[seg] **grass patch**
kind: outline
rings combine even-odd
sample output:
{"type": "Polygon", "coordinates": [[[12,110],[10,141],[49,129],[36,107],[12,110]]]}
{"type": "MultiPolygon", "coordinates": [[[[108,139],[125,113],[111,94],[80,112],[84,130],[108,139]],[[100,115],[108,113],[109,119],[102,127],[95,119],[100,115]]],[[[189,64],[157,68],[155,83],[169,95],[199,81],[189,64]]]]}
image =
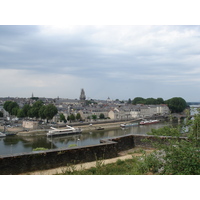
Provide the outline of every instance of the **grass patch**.
{"type": "Polygon", "coordinates": [[[106,165],[101,161],[96,161],[96,167],[91,167],[90,169],[76,170],[76,168],[72,165],[68,167],[66,171],[61,174],[64,175],[138,175],[142,173],[142,172],[140,169],[140,161],[139,157],[133,157],[132,159],[122,160],[118,159],[116,163],[106,164],[106,165]]]}
{"type": "Polygon", "coordinates": [[[34,151],[41,151],[48,150],[48,148],[39,147],[34,149],[32,150],[34,151]]]}

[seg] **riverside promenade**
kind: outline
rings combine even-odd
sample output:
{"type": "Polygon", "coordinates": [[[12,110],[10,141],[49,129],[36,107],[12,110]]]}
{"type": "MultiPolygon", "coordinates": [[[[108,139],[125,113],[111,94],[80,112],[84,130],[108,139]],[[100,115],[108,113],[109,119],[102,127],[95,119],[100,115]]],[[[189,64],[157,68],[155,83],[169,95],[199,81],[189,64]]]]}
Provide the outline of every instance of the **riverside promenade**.
{"type": "MultiPolygon", "coordinates": [[[[120,127],[120,124],[126,123],[130,123],[139,122],[143,119],[133,119],[131,120],[120,120],[116,121],[112,120],[106,121],[107,120],[102,120],[90,122],[81,122],[83,123],[77,122],[67,123],[67,125],[79,128],[81,128],[83,132],[91,131],[95,131],[96,129],[100,127],[106,130],[120,127]]],[[[35,135],[45,135],[49,130],[51,126],[57,128],[62,128],[66,127],[66,124],[54,124],[56,125],[41,126],[41,125],[36,129],[26,129],[26,130],[22,127],[17,127],[7,128],[7,131],[17,133],[17,135],[24,135],[28,136],[35,135]]],[[[158,119],[161,121],[164,121],[165,119],[165,118],[161,116],[159,117],[153,118],[158,119]]],[[[0,129],[0,131],[3,131],[3,126],[1,126],[0,129]]],[[[150,116],[149,119],[152,119],[150,116]]],[[[148,119],[147,117],[146,119],[148,119]]]]}

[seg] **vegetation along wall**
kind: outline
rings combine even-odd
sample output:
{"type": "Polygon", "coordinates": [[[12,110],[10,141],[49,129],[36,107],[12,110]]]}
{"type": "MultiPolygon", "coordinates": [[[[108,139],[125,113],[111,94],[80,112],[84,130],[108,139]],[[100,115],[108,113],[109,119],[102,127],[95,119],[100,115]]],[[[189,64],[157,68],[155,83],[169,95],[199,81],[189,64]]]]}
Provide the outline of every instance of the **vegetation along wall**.
{"type": "MultiPolygon", "coordinates": [[[[50,150],[31,153],[22,154],[18,154],[10,156],[4,156],[0,157],[0,174],[17,174],[29,172],[38,170],[42,170],[54,168],[64,166],[71,164],[75,164],[93,161],[101,159],[106,159],[116,157],[118,156],[118,152],[130,149],[134,147],[152,147],[152,142],[158,141],[158,137],[154,136],[129,135],[128,135],[124,136],[113,138],[99,141],[101,144],[82,147],[77,147],[59,150],[50,150]],[[145,139],[149,139],[148,141],[145,139]]],[[[165,141],[167,137],[160,137],[162,141],[166,142],[165,141]]]]}

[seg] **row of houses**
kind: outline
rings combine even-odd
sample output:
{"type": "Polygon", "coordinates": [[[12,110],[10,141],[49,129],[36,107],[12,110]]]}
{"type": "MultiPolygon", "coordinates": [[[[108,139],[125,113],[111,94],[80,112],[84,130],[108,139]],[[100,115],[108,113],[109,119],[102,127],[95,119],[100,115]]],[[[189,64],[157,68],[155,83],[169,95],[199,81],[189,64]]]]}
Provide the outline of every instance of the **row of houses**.
{"type": "Polygon", "coordinates": [[[113,107],[108,106],[102,107],[97,106],[93,107],[85,107],[82,109],[69,109],[65,110],[65,111],[61,109],[59,112],[60,114],[61,112],[65,115],[66,119],[72,113],[75,115],[79,113],[80,113],[82,120],[86,120],[91,119],[92,115],[97,115],[97,119],[102,113],[106,119],[107,118],[114,120],[125,120],[150,117],[157,115],[163,115],[171,113],[167,105],[164,104],[160,105],[129,105],[113,107]]]}
{"type": "MultiPolygon", "coordinates": [[[[68,116],[72,114],[76,115],[80,113],[82,120],[86,120],[87,121],[92,118],[93,115],[96,115],[98,119],[101,113],[102,114],[103,114],[105,118],[108,118],[112,120],[124,120],[141,118],[150,117],[156,115],[162,115],[169,114],[169,110],[168,106],[164,104],[160,105],[143,105],[141,104],[135,105],[124,103],[118,102],[120,101],[101,100],[95,100],[94,103],[87,105],[83,102],[79,100],[75,99],[63,99],[59,98],[55,99],[49,99],[45,98],[45,99],[40,98],[45,104],[52,103],[56,106],[58,110],[58,114],[54,117],[53,121],[58,123],[60,113],[63,113],[67,119],[68,116]]],[[[3,109],[3,103],[8,100],[16,101],[20,106],[21,107],[25,104],[27,103],[32,104],[36,100],[21,98],[23,99],[13,98],[0,98],[1,104],[2,106],[0,106],[0,111],[3,112],[4,117],[8,117],[10,115],[3,109]]]]}

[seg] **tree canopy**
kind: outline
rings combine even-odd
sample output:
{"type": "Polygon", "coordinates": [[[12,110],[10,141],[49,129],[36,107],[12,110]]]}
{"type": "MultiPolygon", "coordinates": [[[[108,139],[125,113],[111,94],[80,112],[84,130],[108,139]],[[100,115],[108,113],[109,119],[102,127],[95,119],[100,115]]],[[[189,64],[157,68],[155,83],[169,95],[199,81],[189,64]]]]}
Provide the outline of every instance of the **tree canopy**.
{"type": "Polygon", "coordinates": [[[10,115],[14,115],[20,118],[28,117],[33,118],[39,119],[37,118],[46,119],[51,119],[56,115],[58,111],[56,107],[53,104],[45,105],[44,104],[41,100],[37,101],[32,105],[26,104],[21,108],[19,108],[19,105],[15,102],[11,101],[7,101],[5,102],[3,107],[10,115]]]}
{"type": "Polygon", "coordinates": [[[132,104],[142,104],[149,105],[164,104],[165,103],[163,99],[161,98],[156,98],[158,99],[153,98],[149,98],[145,99],[141,97],[137,97],[133,99],[132,104]]]}
{"type": "Polygon", "coordinates": [[[133,99],[132,104],[139,104],[150,105],[163,104],[167,104],[172,113],[179,113],[183,111],[184,111],[184,109],[188,106],[186,102],[183,98],[179,97],[174,97],[165,101],[164,102],[163,98],[156,98],[158,99],[153,98],[149,98],[145,99],[141,97],[137,97],[133,99]]]}
{"type": "Polygon", "coordinates": [[[185,111],[183,110],[187,108],[187,104],[185,100],[183,98],[179,97],[176,97],[172,98],[166,101],[166,103],[171,111],[173,112],[171,113],[178,113],[183,111],[185,111]]]}

